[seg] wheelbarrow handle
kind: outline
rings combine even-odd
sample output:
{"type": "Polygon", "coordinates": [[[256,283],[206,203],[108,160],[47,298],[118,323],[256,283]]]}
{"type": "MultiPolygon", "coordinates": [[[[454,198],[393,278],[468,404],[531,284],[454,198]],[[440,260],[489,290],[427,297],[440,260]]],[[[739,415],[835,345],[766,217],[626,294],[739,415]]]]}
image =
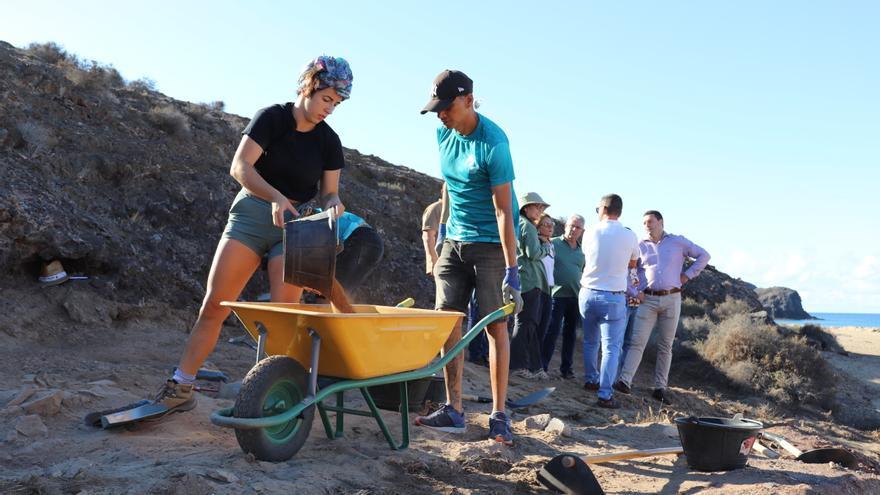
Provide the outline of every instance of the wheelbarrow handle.
{"type": "Polygon", "coordinates": [[[507,316],[512,315],[514,311],[516,306],[515,303],[510,303],[500,308],[506,317],[507,316]]]}
{"type": "Polygon", "coordinates": [[[410,308],[414,306],[415,302],[416,301],[412,298],[410,297],[403,300],[396,304],[396,307],[401,308],[410,308]]]}

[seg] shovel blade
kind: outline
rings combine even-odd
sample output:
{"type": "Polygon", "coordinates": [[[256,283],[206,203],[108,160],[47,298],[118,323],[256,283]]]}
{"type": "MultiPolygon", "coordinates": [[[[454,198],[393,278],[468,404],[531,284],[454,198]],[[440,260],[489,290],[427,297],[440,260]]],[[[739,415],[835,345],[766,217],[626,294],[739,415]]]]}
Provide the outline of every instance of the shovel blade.
{"type": "Polygon", "coordinates": [[[524,408],[534,404],[542,400],[555,391],[556,387],[548,387],[528,395],[517,400],[506,400],[506,407],[513,409],[524,408]]]}
{"type": "Polygon", "coordinates": [[[560,454],[549,461],[537,474],[538,481],[549,490],[562,493],[576,495],[604,495],[602,488],[587,464],[578,457],[571,454],[560,454]]]}
{"type": "Polygon", "coordinates": [[[844,449],[838,448],[822,448],[805,452],[796,458],[801,462],[822,464],[832,462],[851,469],[857,468],[859,463],[855,456],[850,452],[844,449]]]}
{"type": "Polygon", "coordinates": [[[130,409],[102,416],[101,419],[102,427],[105,429],[116,427],[149,419],[161,417],[168,413],[168,408],[161,404],[153,403],[149,403],[144,405],[130,409]]]}

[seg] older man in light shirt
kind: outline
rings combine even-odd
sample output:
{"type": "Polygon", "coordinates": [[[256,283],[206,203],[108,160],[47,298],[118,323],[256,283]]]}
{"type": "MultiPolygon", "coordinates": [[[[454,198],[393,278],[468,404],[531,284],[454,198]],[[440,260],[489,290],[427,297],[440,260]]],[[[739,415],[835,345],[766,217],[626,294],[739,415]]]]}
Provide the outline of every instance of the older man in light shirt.
{"type": "Polygon", "coordinates": [[[709,252],[682,236],[665,233],[663,217],[656,209],[644,213],[643,222],[647,237],[638,244],[640,252],[638,266],[640,285],[639,297],[642,301],[636,313],[631,338],[627,343],[624,361],[614,389],[623,393],[630,393],[630,388],[652,330],[657,326],[657,354],[652,397],[664,404],[671,404],[666,392],[672,357],[672,346],[679,320],[681,304],[681,286],[689,280],[697,276],[707,265],[710,258],[709,252]],[[684,263],[689,257],[696,260],[684,271],[684,263]]]}

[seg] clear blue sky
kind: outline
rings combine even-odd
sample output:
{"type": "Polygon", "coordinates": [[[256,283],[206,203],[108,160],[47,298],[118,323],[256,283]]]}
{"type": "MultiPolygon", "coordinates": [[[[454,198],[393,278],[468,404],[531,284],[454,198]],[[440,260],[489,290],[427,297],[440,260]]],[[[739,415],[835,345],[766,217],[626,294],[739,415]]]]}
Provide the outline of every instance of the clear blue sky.
{"type": "Polygon", "coordinates": [[[510,137],[519,191],[536,190],[552,205],[548,211],[555,216],[590,212],[602,194],[615,191],[624,197],[624,223],[641,233],[641,213],[649,208],[663,211],[668,232],[684,234],[713,253],[712,265],[759,286],[782,285],[798,289],[809,312],[880,312],[880,78],[880,2],[749,1],[737,2],[346,2],[305,3],[260,1],[62,2],[0,0],[0,39],[21,47],[33,42],[55,41],[79,57],[115,66],[126,79],[151,78],[165,95],[196,102],[224,101],[228,111],[248,117],[264,105],[293,100],[297,73],[306,60],[323,53],[347,57],[355,72],[353,95],[329,120],[346,146],[439,177],[433,114],[419,116],[435,74],[448,67],[463,70],[474,79],[481,112],[501,125],[510,137]]]}

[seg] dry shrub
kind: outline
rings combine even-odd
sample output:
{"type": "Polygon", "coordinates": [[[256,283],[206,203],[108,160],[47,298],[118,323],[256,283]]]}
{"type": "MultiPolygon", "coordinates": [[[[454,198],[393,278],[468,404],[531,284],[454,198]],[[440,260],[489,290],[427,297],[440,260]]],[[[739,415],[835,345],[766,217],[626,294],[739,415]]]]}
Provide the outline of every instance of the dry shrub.
{"type": "Polygon", "coordinates": [[[136,91],[145,93],[148,92],[156,91],[156,82],[152,79],[145,77],[129,82],[128,84],[128,88],[136,91]]]}
{"type": "Polygon", "coordinates": [[[784,338],[771,326],[753,321],[745,314],[736,314],[717,325],[709,334],[708,338],[697,347],[700,354],[738,385],[763,393],[782,405],[789,406],[811,403],[827,409],[833,407],[835,377],[830,367],[817,351],[809,346],[802,337],[784,338]]]}
{"type": "Polygon", "coordinates": [[[177,109],[170,105],[163,105],[152,108],[148,114],[148,119],[153,125],[170,135],[183,135],[188,134],[190,129],[187,117],[177,109]]]}
{"type": "Polygon", "coordinates": [[[76,86],[94,89],[105,89],[122,87],[125,83],[119,72],[111,66],[103,66],[94,61],[84,62],[74,60],[64,64],[63,71],[64,76],[76,86]]]}
{"type": "Polygon", "coordinates": [[[680,315],[682,318],[687,317],[700,317],[710,313],[710,309],[708,303],[704,302],[698,302],[689,298],[684,298],[681,303],[681,310],[680,315]]]}
{"type": "Polygon", "coordinates": [[[117,88],[125,86],[125,82],[119,71],[111,65],[102,65],[92,60],[87,67],[89,75],[89,80],[94,87],[117,88]]]}
{"type": "Polygon", "coordinates": [[[49,64],[55,64],[61,61],[66,61],[70,59],[70,55],[59,45],[53,42],[49,42],[45,43],[31,43],[26,49],[27,53],[49,64]]]}
{"type": "Polygon", "coordinates": [[[796,332],[807,340],[808,344],[813,346],[820,350],[826,351],[830,351],[842,354],[847,354],[838,342],[835,336],[829,333],[822,327],[818,325],[806,324],[797,329],[796,332]]]}
{"type": "Polygon", "coordinates": [[[678,339],[682,341],[701,341],[708,337],[709,333],[713,329],[715,325],[709,317],[704,315],[700,317],[684,317],[680,319],[677,335],[678,339]]]}
{"type": "Polygon", "coordinates": [[[724,302],[719,304],[714,308],[713,313],[716,319],[720,321],[728,319],[736,315],[746,315],[752,312],[750,306],[744,301],[727,296],[724,302]]]}

